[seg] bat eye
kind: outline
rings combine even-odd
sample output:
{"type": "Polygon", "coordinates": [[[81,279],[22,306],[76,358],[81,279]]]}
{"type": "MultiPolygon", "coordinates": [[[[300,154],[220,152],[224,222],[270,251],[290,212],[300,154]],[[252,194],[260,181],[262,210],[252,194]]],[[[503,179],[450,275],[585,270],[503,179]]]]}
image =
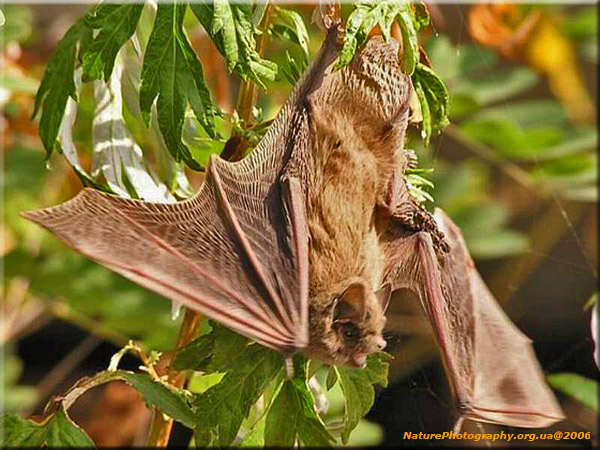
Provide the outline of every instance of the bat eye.
{"type": "Polygon", "coordinates": [[[343,337],[347,340],[357,340],[360,336],[360,331],[358,327],[352,322],[346,322],[341,326],[341,330],[343,337]]]}
{"type": "Polygon", "coordinates": [[[336,149],[338,149],[341,145],[341,141],[339,138],[334,144],[333,148],[336,149]]]}

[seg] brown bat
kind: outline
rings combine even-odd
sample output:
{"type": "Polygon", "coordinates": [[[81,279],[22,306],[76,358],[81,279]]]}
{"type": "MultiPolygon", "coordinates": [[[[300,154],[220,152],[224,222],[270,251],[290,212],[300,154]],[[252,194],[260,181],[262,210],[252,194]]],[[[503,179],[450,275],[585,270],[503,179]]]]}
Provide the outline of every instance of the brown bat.
{"type": "Polygon", "coordinates": [[[331,23],[322,49],[258,146],[243,160],[232,164],[217,157],[212,158],[203,187],[192,199],[173,204],[156,204],[120,198],[89,189],[62,205],[23,215],[47,228],[78,251],[135,282],[184,305],[288,357],[297,351],[330,363],[362,367],[368,355],[386,346],[382,336],[385,309],[392,290],[407,288],[417,293],[436,333],[449,380],[462,412],[472,419],[522,426],[544,426],[562,418],[560,410],[545,383],[528,340],[516,330],[489,294],[476,271],[456,227],[440,212],[434,218],[411,198],[402,173],[414,163],[411,154],[403,149],[412,86],[409,77],[399,71],[397,42],[372,38],[349,66],[335,73],[331,68],[340,51],[339,25],[331,23]]]}

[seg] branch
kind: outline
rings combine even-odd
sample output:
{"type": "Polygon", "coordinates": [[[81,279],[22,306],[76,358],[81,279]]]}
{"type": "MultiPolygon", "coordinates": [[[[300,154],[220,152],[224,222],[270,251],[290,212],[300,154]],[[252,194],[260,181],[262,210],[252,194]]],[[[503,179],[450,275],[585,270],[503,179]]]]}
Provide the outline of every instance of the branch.
{"type": "MultiPolygon", "coordinates": [[[[155,408],[153,412],[153,417],[147,442],[148,447],[166,447],[168,443],[173,424],[173,419],[166,417],[162,412],[155,408]]],[[[202,316],[186,308],[184,318],[179,333],[173,355],[177,354],[178,350],[186,345],[194,339],[202,322],[202,316]]],[[[179,372],[171,368],[170,363],[167,369],[168,383],[174,388],[179,389],[183,388],[186,378],[186,372],[179,372]]]]}

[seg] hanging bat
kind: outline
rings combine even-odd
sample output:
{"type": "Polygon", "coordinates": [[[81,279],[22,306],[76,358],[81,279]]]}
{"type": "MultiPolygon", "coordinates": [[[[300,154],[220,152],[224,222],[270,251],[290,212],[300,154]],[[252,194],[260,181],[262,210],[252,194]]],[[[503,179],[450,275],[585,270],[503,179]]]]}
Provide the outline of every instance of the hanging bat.
{"type": "Polygon", "coordinates": [[[243,160],[232,164],[217,157],[211,159],[204,184],[194,198],[174,204],[155,204],[112,196],[87,188],[72,200],[57,206],[23,215],[47,228],[74,249],[141,285],[182,304],[287,357],[298,351],[329,363],[363,367],[368,355],[384,348],[385,309],[392,291],[403,287],[416,291],[435,330],[453,391],[470,418],[539,427],[561,418],[560,411],[546,385],[529,345],[498,308],[478,276],[455,227],[446,218],[439,222],[410,198],[402,172],[413,163],[410,153],[403,150],[412,86],[409,77],[401,72],[397,59],[398,43],[376,37],[370,40],[349,66],[337,72],[331,68],[341,48],[339,22],[331,23],[320,52],[257,147],[243,160]],[[507,376],[502,383],[485,384],[497,379],[500,356],[484,354],[492,336],[507,353],[500,363],[507,376]],[[523,386],[532,389],[525,397],[511,394],[523,386]],[[500,410],[496,415],[480,412],[487,408],[500,410]],[[537,401],[529,405],[530,395],[537,401]]]}

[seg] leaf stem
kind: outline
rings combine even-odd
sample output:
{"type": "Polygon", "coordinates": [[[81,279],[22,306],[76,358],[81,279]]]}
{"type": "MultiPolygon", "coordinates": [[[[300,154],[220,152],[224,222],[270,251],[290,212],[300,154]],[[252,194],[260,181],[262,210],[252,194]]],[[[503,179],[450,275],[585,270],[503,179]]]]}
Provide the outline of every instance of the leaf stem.
{"type": "MultiPolygon", "coordinates": [[[[168,443],[173,424],[173,419],[165,417],[162,412],[155,408],[153,412],[153,416],[147,443],[147,447],[166,447],[168,443]]],[[[186,308],[184,317],[173,354],[174,356],[179,349],[186,345],[194,339],[202,322],[202,316],[186,308]]],[[[181,372],[174,370],[170,365],[167,369],[168,384],[177,389],[181,389],[184,385],[186,378],[186,371],[181,372]]]]}
{"type": "MultiPolygon", "coordinates": [[[[251,127],[253,119],[253,108],[256,102],[258,92],[256,84],[247,78],[246,80],[241,80],[236,109],[245,129],[251,127]]],[[[256,50],[261,59],[264,55],[264,52],[268,33],[267,32],[270,22],[274,4],[270,0],[266,6],[261,26],[262,32],[257,38],[256,43],[256,50]]],[[[246,146],[245,140],[237,136],[232,136],[233,139],[237,138],[236,147],[231,153],[230,160],[235,161],[241,158],[243,151],[246,146]]]]}

